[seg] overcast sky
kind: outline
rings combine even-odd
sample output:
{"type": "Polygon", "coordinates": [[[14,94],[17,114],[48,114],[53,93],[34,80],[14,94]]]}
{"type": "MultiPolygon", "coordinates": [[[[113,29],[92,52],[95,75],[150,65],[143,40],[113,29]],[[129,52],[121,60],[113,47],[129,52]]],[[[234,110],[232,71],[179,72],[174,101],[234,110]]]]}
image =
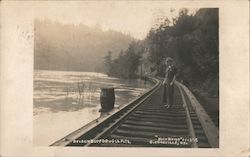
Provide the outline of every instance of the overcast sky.
{"type": "MultiPolygon", "coordinates": [[[[166,16],[170,18],[170,19],[178,14],[179,8],[174,8],[164,3],[141,2],[129,1],[114,2],[110,1],[92,2],[76,2],[61,3],[53,2],[55,3],[49,3],[39,4],[35,10],[36,18],[46,18],[59,21],[59,22],[66,23],[80,24],[80,23],[95,27],[96,25],[104,30],[108,30],[110,29],[122,32],[130,35],[138,39],[142,39],[145,38],[152,25],[156,23],[158,17],[166,16]],[[170,12],[171,8],[176,11],[170,12]]],[[[192,12],[196,9],[188,9],[192,12]]]]}

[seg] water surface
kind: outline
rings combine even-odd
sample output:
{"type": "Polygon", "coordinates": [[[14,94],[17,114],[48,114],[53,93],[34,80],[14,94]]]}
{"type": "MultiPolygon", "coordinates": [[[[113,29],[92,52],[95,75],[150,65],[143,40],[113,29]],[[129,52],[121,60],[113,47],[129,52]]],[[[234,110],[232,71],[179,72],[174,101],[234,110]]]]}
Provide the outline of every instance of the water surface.
{"type": "Polygon", "coordinates": [[[34,104],[33,108],[34,122],[34,128],[33,132],[34,138],[34,145],[49,145],[84,125],[100,116],[99,110],[100,108],[100,87],[115,87],[115,107],[125,104],[134,99],[149,89],[153,85],[140,79],[130,80],[126,80],[110,77],[102,73],[86,72],[56,71],[36,70],[34,72],[34,99],[33,97],[34,104]]]}

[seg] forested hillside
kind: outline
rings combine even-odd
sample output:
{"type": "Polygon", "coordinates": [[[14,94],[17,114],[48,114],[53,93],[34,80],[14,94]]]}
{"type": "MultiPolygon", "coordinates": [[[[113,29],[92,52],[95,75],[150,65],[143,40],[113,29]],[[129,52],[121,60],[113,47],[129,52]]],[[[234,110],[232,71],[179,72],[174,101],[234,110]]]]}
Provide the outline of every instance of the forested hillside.
{"type": "Polygon", "coordinates": [[[179,11],[179,16],[173,19],[164,18],[166,19],[157,25],[152,27],[145,40],[131,43],[127,49],[121,52],[117,59],[107,61],[107,55],[105,59],[106,67],[109,67],[107,73],[110,75],[118,77],[129,78],[134,77],[141,72],[141,67],[143,67],[143,73],[149,73],[160,76],[164,76],[164,71],[165,67],[163,59],[169,56],[175,60],[178,71],[177,79],[184,82],[187,85],[195,92],[205,91],[214,96],[218,96],[219,80],[219,48],[218,31],[219,27],[218,18],[218,9],[199,9],[194,15],[188,14],[188,9],[183,9],[179,11]]]}
{"type": "Polygon", "coordinates": [[[92,28],[82,24],[78,25],[68,24],[64,24],[54,21],[50,21],[51,20],[47,19],[42,20],[35,20],[35,24],[34,57],[34,69],[61,70],[84,71],[103,71],[103,58],[109,50],[113,52],[113,57],[117,57],[121,49],[126,49],[130,43],[134,40],[131,36],[122,34],[122,33],[114,31],[102,31],[99,27],[92,28]]]}

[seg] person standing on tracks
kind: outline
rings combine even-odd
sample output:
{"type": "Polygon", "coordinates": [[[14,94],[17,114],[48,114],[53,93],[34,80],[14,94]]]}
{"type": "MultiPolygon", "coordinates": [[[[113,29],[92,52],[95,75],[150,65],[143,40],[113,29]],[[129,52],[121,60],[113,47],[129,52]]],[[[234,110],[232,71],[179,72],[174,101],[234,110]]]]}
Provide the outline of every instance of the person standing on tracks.
{"type": "Polygon", "coordinates": [[[165,77],[163,83],[164,90],[163,95],[163,100],[164,106],[166,106],[168,108],[172,106],[174,101],[174,84],[176,77],[177,70],[175,66],[174,65],[174,61],[171,57],[167,57],[165,61],[166,66],[166,70],[165,77]]]}

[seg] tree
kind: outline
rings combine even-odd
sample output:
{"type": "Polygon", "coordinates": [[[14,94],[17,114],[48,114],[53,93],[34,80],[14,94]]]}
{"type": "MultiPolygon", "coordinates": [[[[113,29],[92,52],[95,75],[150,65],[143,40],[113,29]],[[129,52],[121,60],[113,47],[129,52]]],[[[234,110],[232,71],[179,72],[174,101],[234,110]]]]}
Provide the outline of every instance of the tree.
{"type": "Polygon", "coordinates": [[[112,51],[108,51],[107,55],[104,57],[104,61],[105,71],[109,76],[110,74],[110,70],[112,63],[112,51]]]}
{"type": "Polygon", "coordinates": [[[201,9],[197,11],[194,15],[189,15],[187,9],[183,9],[179,11],[179,16],[173,19],[172,25],[169,25],[169,20],[167,19],[160,24],[158,28],[153,27],[148,34],[146,39],[147,43],[147,47],[149,50],[149,54],[147,59],[152,63],[152,69],[157,75],[164,76],[164,71],[165,67],[162,61],[165,57],[169,56],[175,59],[177,65],[179,70],[177,77],[190,83],[193,88],[205,90],[209,91],[214,94],[218,94],[219,57],[218,55],[219,51],[218,44],[218,9],[201,9]],[[213,86],[213,89],[209,88],[213,86]]]}
{"type": "Polygon", "coordinates": [[[110,53],[106,56],[105,57],[104,62],[105,60],[105,65],[109,65],[107,71],[108,71],[107,74],[111,76],[119,77],[120,78],[124,78],[128,79],[137,77],[137,75],[136,73],[139,65],[143,47],[136,42],[132,42],[129,46],[125,51],[121,50],[120,53],[116,59],[112,60],[110,53]]]}

